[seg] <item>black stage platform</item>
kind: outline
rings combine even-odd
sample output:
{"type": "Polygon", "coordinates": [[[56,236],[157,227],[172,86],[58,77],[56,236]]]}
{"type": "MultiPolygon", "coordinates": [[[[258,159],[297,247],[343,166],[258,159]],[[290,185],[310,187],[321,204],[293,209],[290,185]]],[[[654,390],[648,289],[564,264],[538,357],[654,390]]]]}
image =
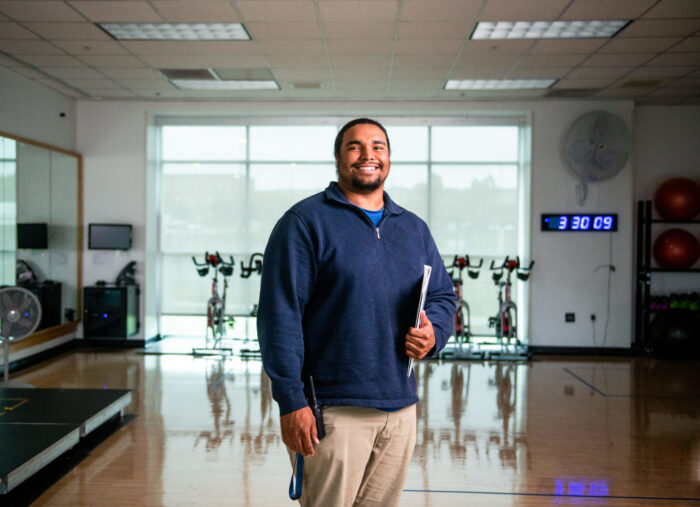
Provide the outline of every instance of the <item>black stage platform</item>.
{"type": "Polygon", "coordinates": [[[80,439],[117,414],[123,414],[123,410],[131,401],[131,391],[112,389],[53,389],[0,387],[0,495],[5,494],[78,443],[80,439]]]}

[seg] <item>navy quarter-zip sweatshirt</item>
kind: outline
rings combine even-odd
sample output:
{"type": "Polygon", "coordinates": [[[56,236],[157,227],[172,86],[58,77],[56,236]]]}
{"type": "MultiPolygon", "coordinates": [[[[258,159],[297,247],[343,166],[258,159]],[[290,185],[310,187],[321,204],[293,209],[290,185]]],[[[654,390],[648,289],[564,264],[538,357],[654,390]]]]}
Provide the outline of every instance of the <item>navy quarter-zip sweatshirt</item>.
{"type": "Polygon", "coordinates": [[[319,404],[325,405],[347,405],[394,409],[418,402],[414,375],[407,376],[408,358],[405,353],[405,335],[415,321],[424,264],[431,265],[432,271],[424,309],[434,328],[436,345],[431,354],[441,351],[453,331],[456,299],[451,281],[426,223],[414,214],[398,206],[384,192],[384,212],[377,228],[361,209],[349,202],[335,182],[331,182],[325,191],[302,200],[287,211],[273,229],[265,251],[257,319],[258,335],[264,367],[271,380],[272,392],[282,415],[307,406],[303,385],[312,375],[319,404]]]}

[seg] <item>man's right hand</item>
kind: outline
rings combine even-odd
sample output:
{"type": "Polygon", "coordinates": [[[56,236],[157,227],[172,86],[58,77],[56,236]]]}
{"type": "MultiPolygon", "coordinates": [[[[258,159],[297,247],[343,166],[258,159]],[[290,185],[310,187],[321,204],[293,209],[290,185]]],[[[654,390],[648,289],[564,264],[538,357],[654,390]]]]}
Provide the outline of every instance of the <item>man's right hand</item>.
{"type": "Polygon", "coordinates": [[[283,442],[292,450],[305,456],[314,456],[313,444],[318,444],[317,432],[315,418],[311,410],[308,406],[281,416],[280,423],[283,442]]]}

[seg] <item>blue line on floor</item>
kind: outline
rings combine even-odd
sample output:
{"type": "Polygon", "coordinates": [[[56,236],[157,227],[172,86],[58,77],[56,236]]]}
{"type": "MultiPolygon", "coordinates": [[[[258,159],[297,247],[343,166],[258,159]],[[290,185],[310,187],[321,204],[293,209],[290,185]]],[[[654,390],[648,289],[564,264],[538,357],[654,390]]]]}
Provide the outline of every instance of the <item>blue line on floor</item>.
{"type": "Polygon", "coordinates": [[[217,385],[223,381],[228,373],[233,370],[230,370],[230,371],[224,374],[222,374],[218,380],[209,386],[210,391],[211,390],[215,389],[217,385]]]}
{"type": "Polygon", "coordinates": [[[605,393],[601,391],[591,384],[579,376],[577,375],[567,368],[563,368],[564,372],[565,371],[578,380],[599,394],[605,397],[609,396],[605,393]]]}
{"type": "Polygon", "coordinates": [[[700,498],[661,497],[628,496],[598,495],[586,495],[564,494],[530,493],[506,492],[480,491],[458,490],[424,490],[404,489],[403,492],[410,493],[449,493],[458,494],[491,495],[525,496],[532,497],[565,498],[580,498],[603,499],[647,500],[672,501],[700,501],[700,498]]]}

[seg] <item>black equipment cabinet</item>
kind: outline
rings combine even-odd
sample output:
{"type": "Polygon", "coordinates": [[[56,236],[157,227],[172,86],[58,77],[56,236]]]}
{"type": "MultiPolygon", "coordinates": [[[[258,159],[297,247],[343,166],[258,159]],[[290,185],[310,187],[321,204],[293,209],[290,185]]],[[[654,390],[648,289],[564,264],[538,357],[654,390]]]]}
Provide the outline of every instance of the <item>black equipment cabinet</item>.
{"type": "Polygon", "coordinates": [[[37,330],[45,329],[46,328],[56,326],[61,324],[61,304],[62,286],[61,282],[45,281],[43,282],[32,282],[20,284],[19,286],[29,290],[36,295],[40,303],[42,311],[42,317],[37,330]]]}
{"type": "Polygon", "coordinates": [[[651,259],[652,243],[652,224],[680,225],[685,224],[700,224],[700,220],[684,220],[656,219],[652,218],[652,201],[647,200],[637,202],[636,274],[635,323],[635,334],[633,348],[638,351],[647,353],[652,352],[650,346],[648,332],[652,314],[656,312],[650,308],[651,298],[652,272],[673,272],[700,274],[700,269],[696,268],[680,269],[672,269],[656,267],[652,267],[651,259]]]}
{"type": "Polygon", "coordinates": [[[139,306],[139,298],[140,290],[138,285],[104,285],[84,287],[84,302],[83,329],[85,338],[127,338],[135,334],[140,329],[139,306]]]}

